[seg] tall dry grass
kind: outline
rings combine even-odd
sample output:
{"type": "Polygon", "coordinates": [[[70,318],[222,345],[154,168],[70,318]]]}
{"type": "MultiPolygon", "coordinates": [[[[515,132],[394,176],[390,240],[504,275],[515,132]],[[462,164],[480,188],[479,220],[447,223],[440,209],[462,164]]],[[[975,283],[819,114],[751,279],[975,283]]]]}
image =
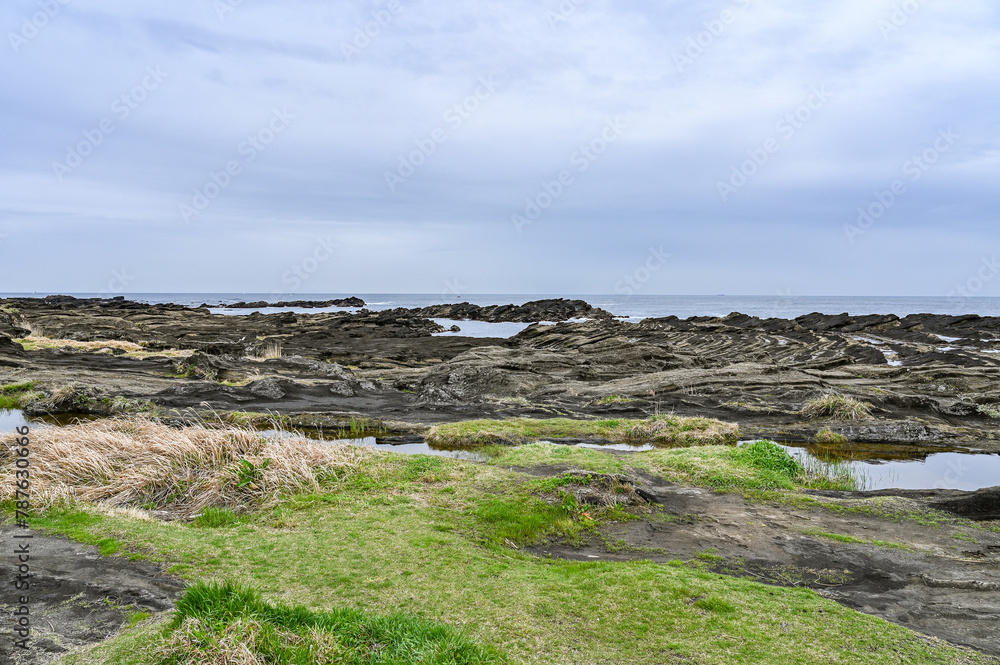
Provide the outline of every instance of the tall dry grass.
{"type": "MultiPolygon", "coordinates": [[[[177,517],[190,517],[209,507],[223,507],[239,511],[270,507],[291,494],[319,491],[324,483],[350,473],[372,452],[360,447],[319,443],[303,438],[270,439],[250,429],[236,427],[212,428],[196,426],[177,429],[140,417],[126,417],[57,428],[35,429],[31,435],[31,491],[33,507],[44,508],[64,502],[88,502],[121,507],[139,507],[166,511],[177,517]]],[[[0,502],[14,499],[14,437],[5,437],[0,448],[0,502]]]]}

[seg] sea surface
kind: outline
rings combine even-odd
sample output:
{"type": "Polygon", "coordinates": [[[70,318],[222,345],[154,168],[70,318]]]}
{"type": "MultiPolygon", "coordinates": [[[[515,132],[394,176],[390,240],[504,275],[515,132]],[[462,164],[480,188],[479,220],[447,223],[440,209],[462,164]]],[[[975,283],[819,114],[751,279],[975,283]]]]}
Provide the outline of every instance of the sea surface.
{"type": "MultiPolygon", "coordinates": [[[[674,296],[652,295],[620,296],[616,295],[516,294],[376,294],[354,293],[266,294],[256,293],[136,293],[124,295],[131,300],[150,303],[175,303],[189,306],[210,305],[260,301],[326,300],[354,296],[362,298],[370,310],[425,307],[430,305],[469,302],[480,305],[521,304],[532,300],[561,297],[584,300],[617,316],[639,319],[674,315],[683,318],[694,316],[723,316],[735,312],[762,317],[793,318],[810,313],[863,315],[868,314],[894,314],[900,316],[924,313],[955,315],[976,314],[983,316],[1000,316],[1000,297],[882,297],[860,296],[674,296]]],[[[51,294],[41,292],[34,294],[3,294],[3,297],[40,297],[51,294]]],[[[108,294],[68,293],[78,297],[97,297],[108,294]]],[[[290,310],[262,309],[263,313],[290,310]]],[[[302,313],[325,311],[302,309],[302,313]]],[[[248,313],[244,310],[229,313],[248,313]]]]}

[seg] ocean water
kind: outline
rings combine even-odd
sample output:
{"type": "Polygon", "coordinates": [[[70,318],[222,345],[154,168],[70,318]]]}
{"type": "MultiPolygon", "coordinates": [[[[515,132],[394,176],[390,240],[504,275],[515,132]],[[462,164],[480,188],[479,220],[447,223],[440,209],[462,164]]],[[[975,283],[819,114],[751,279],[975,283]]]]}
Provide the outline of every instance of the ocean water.
{"type": "MultiPolygon", "coordinates": [[[[973,314],[984,316],[1000,316],[1000,297],[960,297],[782,296],[673,296],[651,295],[621,296],[614,295],[516,294],[367,294],[361,293],[315,294],[205,293],[165,293],[147,294],[125,294],[128,299],[148,303],[174,303],[191,306],[254,301],[326,300],[354,296],[362,298],[370,310],[392,309],[397,307],[412,308],[467,301],[479,305],[506,304],[522,304],[532,300],[563,297],[584,300],[617,316],[639,319],[674,315],[684,319],[693,316],[723,316],[735,312],[762,317],[793,318],[810,313],[863,315],[868,314],[894,314],[900,316],[923,313],[954,315],[973,314]]],[[[24,296],[42,297],[48,293],[32,294],[4,294],[4,297],[24,296]]],[[[70,294],[79,297],[96,297],[100,294],[70,294]]],[[[309,312],[325,311],[303,309],[294,311],[309,312]]]]}

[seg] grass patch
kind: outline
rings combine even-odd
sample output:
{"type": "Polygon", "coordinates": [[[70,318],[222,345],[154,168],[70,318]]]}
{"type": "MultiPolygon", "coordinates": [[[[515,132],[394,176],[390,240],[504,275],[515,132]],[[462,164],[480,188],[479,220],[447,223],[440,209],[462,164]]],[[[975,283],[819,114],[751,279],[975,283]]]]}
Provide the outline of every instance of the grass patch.
{"type": "Polygon", "coordinates": [[[849,535],[830,533],[812,529],[802,530],[802,534],[824,538],[842,543],[872,545],[884,548],[899,549],[913,549],[909,546],[901,543],[872,539],[864,539],[849,535]]]}
{"type": "Polygon", "coordinates": [[[267,340],[247,358],[255,360],[269,360],[282,358],[283,354],[283,348],[280,340],[267,340]]]}
{"type": "Polygon", "coordinates": [[[144,621],[152,617],[151,613],[143,611],[131,611],[126,619],[125,628],[128,630],[133,628],[144,621]]]}
{"type": "MultiPolygon", "coordinates": [[[[66,656],[62,665],[185,665],[222,663],[227,655],[249,653],[254,657],[230,663],[352,662],[356,652],[363,662],[433,662],[439,648],[458,664],[462,653],[476,653],[503,663],[545,665],[662,662],[792,663],[841,662],[881,665],[901,663],[989,662],[986,657],[846,608],[809,590],[762,585],[754,581],[717,575],[690,565],[545,559],[513,550],[504,540],[557,537],[564,519],[582,536],[589,524],[562,493],[574,489],[564,477],[537,479],[493,465],[372,451],[343,479],[313,494],[297,496],[270,512],[249,514],[236,529],[188,528],[119,511],[53,509],[33,521],[33,526],[93,542],[114,538],[122,554],[136,548],[191,580],[241,580],[262,595],[219,583],[170,627],[149,620],[88,651],[66,656]],[[420,626],[445,631],[450,637],[429,641],[420,626]],[[427,646],[426,659],[398,649],[427,646]],[[471,651],[443,651],[443,644],[466,644],[471,651]],[[291,650],[336,654],[327,659],[291,650]],[[346,617],[334,628],[325,616],[346,617]],[[322,652],[331,643],[343,651],[322,652]]],[[[655,451],[624,457],[628,464],[672,473],[685,460],[754,479],[759,470],[731,458],[734,448],[718,446],[655,451]]],[[[619,464],[622,458],[570,447],[535,444],[505,452],[545,460],[544,451],[569,450],[570,468],[580,468],[594,453],[619,464]]]]}
{"type": "Polygon", "coordinates": [[[596,400],[591,403],[595,405],[605,405],[638,401],[623,395],[613,394],[596,400]]]}
{"type": "Polygon", "coordinates": [[[428,442],[441,445],[466,446],[495,445],[515,445],[533,442],[548,438],[602,438],[618,442],[647,441],[665,444],[688,445],[736,444],[739,432],[737,426],[712,419],[702,418],[688,418],[657,415],[641,420],[628,419],[594,420],[512,418],[503,420],[475,420],[437,425],[428,432],[428,442]]]}
{"type": "Polygon", "coordinates": [[[837,444],[848,443],[849,439],[843,435],[835,432],[828,428],[821,429],[815,437],[815,442],[822,444],[837,444]]]}
{"type": "Polygon", "coordinates": [[[290,420],[289,416],[273,413],[234,411],[208,414],[206,420],[217,420],[223,424],[243,428],[259,429],[264,428],[281,430],[290,427],[290,420]]]}
{"type": "Polygon", "coordinates": [[[34,351],[50,349],[71,349],[101,353],[121,352],[122,357],[141,359],[156,356],[161,356],[173,358],[185,358],[192,355],[193,351],[173,349],[151,350],[141,344],[119,340],[80,341],[76,340],[50,338],[45,336],[32,335],[28,337],[15,340],[27,351],[34,351]]]}
{"type": "MultiPolygon", "coordinates": [[[[225,508],[243,512],[273,505],[292,495],[320,492],[328,479],[345,477],[370,452],[355,446],[319,444],[306,439],[266,439],[251,429],[191,427],[178,430],[137,416],[81,423],[61,428],[38,429],[32,436],[32,504],[42,507],[80,501],[113,506],[155,508],[180,516],[195,515],[210,507],[225,508]]],[[[15,491],[13,446],[16,437],[6,436],[0,448],[0,476],[8,480],[0,490],[0,501],[11,500],[15,491]]]]}
{"type": "Polygon", "coordinates": [[[558,505],[551,505],[535,497],[525,497],[511,498],[489,498],[477,506],[473,513],[479,522],[484,540],[494,546],[519,546],[534,545],[554,537],[561,537],[574,541],[578,540],[579,528],[572,518],[573,513],[578,509],[575,502],[566,501],[558,505]]]}
{"type": "Polygon", "coordinates": [[[240,517],[234,512],[226,508],[207,507],[199,514],[194,518],[193,525],[202,528],[222,528],[234,525],[241,522],[240,517]]]}
{"type": "Polygon", "coordinates": [[[838,420],[854,421],[870,419],[872,406],[853,397],[834,393],[829,393],[819,398],[809,401],[802,410],[803,415],[812,418],[834,418],[838,420]]]}
{"type": "Polygon", "coordinates": [[[129,414],[150,413],[156,411],[156,406],[152,401],[147,400],[127,398],[123,396],[117,396],[113,398],[105,398],[102,402],[106,404],[112,413],[125,414],[129,414]]]}
{"type": "Polygon", "coordinates": [[[547,443],[536,443],[513,447],[503,447],[493,450],[488,464],[503,467],[523,467],[556,466],[600,473],[627,473],[630,467],[645,470],[673,482],[725,491],[744,491],[814,489],[855,490],[864,485],[848,465],[815,462],[801,463],[774,442],[755,442],[738,448],[729,446],[702,446],[654,450],[634,453],[625,458],[590,449],[547,443]]]}
{"type": "Polygon", "coordinates": [[[21,409],[33,402],[44,399],[45,395],[41,391],[35,390],[35,384],[31,382],[11,384],[0,387],[0,409],[21,409]]]}
{"type": "Polygon", "coordinates": [[[387,432],[384,422],[375,419],[351,417],[344,427],[334,430],[334,435],[340,438],[347,439],[362,438],[368,436],[374,436],[384,434],[387,432]]]}
{"type": "Polygon", "coordinates": [[[404,615],[379,616],[348,609],[329,612],[314,612],[304,607],[267,603],[256,591],[226,582],[221,584],[201,583],[191,586],[178,603],[174,619],[167,629],[157,665],[260,663],[291,665],[318,663],[342,663],[346,665],[371,665],[413,663],[452,665],[501,663],[500,655],[476,644],[453,629],[404,615]]]}

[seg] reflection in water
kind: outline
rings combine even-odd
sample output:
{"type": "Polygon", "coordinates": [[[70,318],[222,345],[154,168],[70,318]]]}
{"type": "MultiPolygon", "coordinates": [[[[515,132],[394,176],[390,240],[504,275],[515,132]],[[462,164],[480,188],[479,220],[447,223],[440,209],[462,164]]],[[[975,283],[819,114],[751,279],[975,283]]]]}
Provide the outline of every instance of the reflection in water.
{"type": "Polygon", "coordinates": [[[12,433],[18,428],[27,424],[21,411],[17,410],[4,409],[0,409],[0,436],[12,433]]]}
{"type": "Polygon", "coordinates": [[[579,443],[574,447],[587,448],[601,450],[611,450],[625,452],[642,452],[656,449],[656,446],[649,444],[643,444],[613,443],[605,444],[579,443]]]}
{"type": "Polygon", "coordinates": [[[464,449],[451,450],[434,447],[425,442],[387,443],[379,443],[375,436],[370,436],[355,438],[338,438],[315,430],[293,431],[274,430],[262,430],[262,434],[276,438],[288,438],[303,437],[313,440],[334,444],[343,443],[374,448],[391,452],[407,454],[424,454],[478,462],[487,461],[489,458],[487,454],[464,449]]]}
{"type": "MultiPolygon", "coordinates": [[[[784,446],[790,453],[803,459],[846,464],[866,480],[866,489],[946,489],[973,490],[1000,485],[1000,454],[980,454],[958,451],[885,444],[840,444],[836,445],[794,444],[785,442],[784,446]]],[[[303,436],[315,440],[365,446],[398,453],[432,455],[479,462],[488,460],[490,451],[481,449],[443,449],[418,440],[392,442],[384,439],[380,442],[376,437],[342,438],[314,430],[295,432],[264,430],[263,434],[285,438],[303,436]]],[[[0,410],[0,435],[14,433],[15,429],[26,424],[32,427],[66,426],[81,420],[93,420],[97,417],[84,415],[65,415],[26,419],[19,410],[0,410]]],[[[577,447],[624,452],[640,452],[654,449],[653,445],[605,444],[579,443],[577,447]]]]}
{"type": "Polygon", "coordinates": [[[790,453],[800,458],[809,458],[825,462],[839,462],[848,466],[865,480],[865,490],[892,489],[953,489],[970,491],[1000,485],[1000,454],[976,454],[965,452],[915,452],[911,450],[908,457],[897,451],[875,457],[871,451],[847,459],[842,455],[824,455],[813,446],[801,447],[784,446],[790,453]]]}

